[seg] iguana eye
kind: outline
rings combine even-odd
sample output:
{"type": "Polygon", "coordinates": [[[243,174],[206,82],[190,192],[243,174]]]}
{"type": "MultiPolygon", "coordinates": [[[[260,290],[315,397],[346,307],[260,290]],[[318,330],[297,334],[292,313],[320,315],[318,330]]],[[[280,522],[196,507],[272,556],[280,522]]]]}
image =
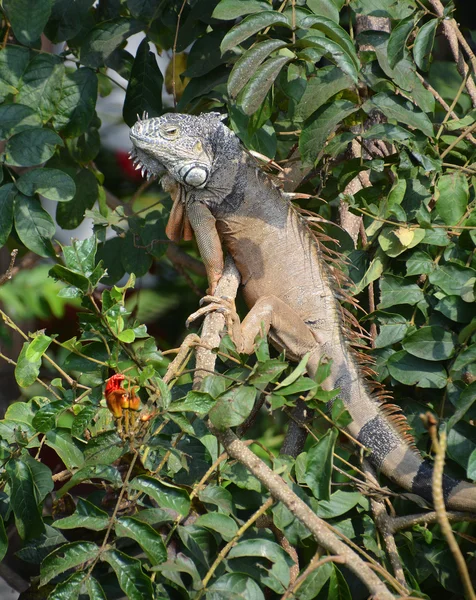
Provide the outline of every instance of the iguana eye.
{"type": "Polygon", "coordinates": [[[172,137],[176,135],[178,131],[178,128],[173,126],[171,126],[163,129],[163,134],[164,134],[168,137],[172,137]]]}

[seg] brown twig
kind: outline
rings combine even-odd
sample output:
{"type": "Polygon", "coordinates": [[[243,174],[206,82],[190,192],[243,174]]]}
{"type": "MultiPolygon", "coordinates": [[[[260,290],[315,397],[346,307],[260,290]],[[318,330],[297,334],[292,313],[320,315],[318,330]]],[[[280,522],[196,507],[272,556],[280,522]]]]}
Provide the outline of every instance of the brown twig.
{"type": "Polygon", "coordinates": [[[18,253],[18,249],[14,249],[10,254],[11,258],[9,265],[5,273],[1,276],[0,277],[0,286],[4,285],[7,281],[11,280],[13,276],[13,271],[16,258],[16,257],[18,253]]]}
{"type": "MultiPolygon", "coordinates": [[[[388,514],[383,501],[370,497],[370,504],[374,517],[375,523],[383,538],[389,559],[396,579],[408,593],[409,589],[405,577],[402,562],[399,555],[393,532],[390,526],[392,519],[388,514]]],[[[364,460],[364,465],[363,467],[367,477],[373,485],[378,485],[373,468],[367,460],[364,460]]]]}
{"type": "MultiPolygon", "coordinates": [[[[465,61],[462,53],[460,49],[461,39],[464,39],[455,20],[451,18],[447,19],[443,18],[444,12],[444,7],[440,0],[429,0],[430,5],[433,7],[437,15],[443,19],[442,22],[443,31],[448,41],[452,53],[455,60],[458,71],[463,78],[467,78],[466,88],[471,99],[473,107],[476,107],[476,87],[472,77],[468,74],[469,68],[465,61]]],[[[474,63],[472,63],[474,69],[474,63]]]]}
{"type": "Polygon", "coordinates": [[[199,600],[206,591],[206,587],[215,572],[217,568],[239,539],[245,532],[252,525],[274,504],[274,498],[269,498],[238,530],[234,537],[224,547],[220,552],[202,581],[202,587],[195,600],[199,600]]]}
{"type": "Polygon", "coordinates": [[[454,535],[446,512],[443,490],[443,477],[446,446],[446,432],[442,431],[438,440],[437,427],[437,421],[431,413],[427,413],[426,418],[430,435],[435,453],[432,483],[433,502],[439,525],[451,551],[455,560],[462,582],[465,592],[466,597],[470,600],[476,600],[476,597],[464,558],[454,535]]]}
{"type": "Polygon", "coordinates": [[[329,555],[321,558],[317,552],[316,554],[311,560],[308,566],[303,572],[296,580],[294,584],[289,586],[285,593],[281,598],[281,600],[287,600],[295,595],[295,594],[302,585],[309,575],[323,565],[329,562],[338,563],[342,563],[345,561],[339,556],[329,555]]]}
{"type": "Polygon", "coordinates": [[[173,46],[172,51],[172,92],[174,104],[174,110],[177,106],[176,85],[176,50],[179,32],[180,26],[181,17],[186,4],[186,0],[183,0],[182,4],[178,13],[173,46]]]}

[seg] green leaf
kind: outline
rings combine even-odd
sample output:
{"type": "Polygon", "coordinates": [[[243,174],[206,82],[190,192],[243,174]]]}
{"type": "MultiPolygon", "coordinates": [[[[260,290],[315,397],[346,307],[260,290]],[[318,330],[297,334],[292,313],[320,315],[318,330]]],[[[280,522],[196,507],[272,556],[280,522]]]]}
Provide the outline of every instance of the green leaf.
{"type": "Polygon", "coordinates": [[[40,334],[31,341],[28,346],[26,352],[26,356],[27,360],[34,362],[39,361],[44,354],[48,348],[52,341],[52,338],[43,334],[40,334]]]}
{"type": "Polygon", "coordinates": [[[249,577],[241,573],[228,573],[218,578],[211,586],[207,588],[206,600],[265,600],[265,597],[261,589],[255,581],[249,577]]]}
{"type": "Polygon", "coordinates": [[[3,519],[0,515],[0,561],[2,561],[6,554],[8,549],[8,539],[5,528],[3,519]]]}
{"type": "Polygon", "coordinates": [[[149,476],[138,476],[130,484],[131,488],[136,489],[148,495],[154,499],[160,507],[172,509],[183,516],[187,516],[190,509],[190,502],[188,494],[185,490],[167,483],[163,481],[159,481],[149,476]]]}
{"type": "Polygon", "coordinates": [[[252,374],[249,378],[248,382],[256,387],[261,386],[276,380],[279,376],[288,366],[286,362],[278,359],[269,359],[264,362],[258,362],[255,367],[252,374]]]}
{"type": "Polygon", "coordinates": [[[54,488],[54,482],[53,482],[51,469],[45,464],[34,458],[32,455],[27,454],[23,456],[23,461],[29,466],[33,479],[37,500],[40,504],[54,488]]]}
{"type": "Polygon", "coordinates": [[[434,388],[441,389],[447,386],[447,374],[443,366],[440,363],[428,361],[414,356],[403,350],[394,354],[388,359],[387,366],[392,377],[401,383],[412,386],[415,385],[422,388],[434,388]]]}
{"type": "Polygon", "coordinates": [[[45,31],[47,38],[56,44],[73,38],[84,28],[91,22],[93,18],[89,11],[91,7],[91,0],[55,0],[52,9],[51,16],[46,26],[45,31]]]}
{"type": "Polygon", "coordinates": [[[234,99],[254,74],[263,61],[273,52],[287,45],[284,41],[271,39],[260,42],[256,44],[245,52],[237,61],[233,67],[228,80],[227,87],[229,96],[234,99]]]}
{"type": "Polygon", "coordinates": [[[74,197],[76,189],[73,179],[64,172],[57,169],[39,168],[28,172],[23,175],[17,180],[15,184],[20,191],[27,196],[32,196],[37,193],[51,200],[58,201],[69,201],[74,197]]]}
{"type": "Polygon", "coordinates": [[[380,234],[378,238],[379,243],[383,251],[390,257],[395,257],[401,254],[407,250],[415,246],[421,242],[425,236],[425,230],[421,228],[413,228],[401,227],[397,228],[389,227],[385,227],[380,234]]]}
{"type": "Polygon", "coordinates": [[[88,592],[90,600],[108,600],[99,582],[93,577],[89,576],[86,581],[86,588],[88,592]]]}
{"type": "Polygon", "coordinates": [[[474,308],[472,304],[465,302],[458,296],[452,295],[454,296],[446,296],[440,300],[434,308],[450,319],[458,323],[469,323],[474,315],[474,308]]]}
{"type": "Polygon", "coordinates": [[[29,342],[25,342],[19,355],[17,360],[17,364],[15,368],[15,379],[20,387],[27,387],[33,384],[38,376],[41,364],[41,358],[35,361],[28,360],[26,356],[29,344],[29,342]]]}
{"type": "Polygon", "coordinates": [[[413,47],[413,54],[416,65],[423,71],[428,71],[430,67],[430,59],[435,37],[436,30],[440,21],[439,19],[432,19],[423,25],[420,29],[415,39],[413,47]]]}
{"type": "Polygon", "coordinates": [[[332,0],[307,0],[306,4],[314,14],[332,19],[334,22],[339,23],[339,10],[337,4],[332,0]]]}
{"type": "Polygon", "coordinates": [[[200,516],[195,522],[195,525],[211,529],[219,533],[225,541],[229,541],[237,534],[238,528],[235,521],[230,517],[223,514],[211,512],[200,516]]]}
{"type": "Polygon", "coordinates": [[[73,229],[79,226],[84,219],[86,210],[91,209],[98,199],[99,193],[98,182],[93,172],[88,169],[81,169],[81,171],[74,176],[74,180],[76,188],[76,192],[72,200],[66,203],[62,203],[57,206],[56,217],[58,225],[65,229],[73,229]]]}
{"type": "Polygon", "coordinates": [[[342,47],[339,43],[331,39],[325,37],[309,36],[299,40],[299,46],[305,49],[298,54],[310,62],[315,62],[318,57],[314,56],[317,50],[319,56],[325,54],[328,59],[336,64],[345,74],[349,76],[355,84],[358,80],[358,67],[361,65],[356,65],[353,55],[350,55],[346,49],[342,47]],[[310,56],[308,51],[313,51],[310,56]]]}
{"type": "Polygon", "coordinates": [[[95,543],[83,541],[73,542],[74,543],[65,544],[48,555],[41,564],[40,573],[40,586],[42,586],[58,575],[70,569],[84,564],[94,560],[99,552],[99,548],[95,543]]]}
{"type": "Polygon", "coordinates": [[[272,569],[261,570],[260,582],[263,586],[267,586],[277,593],[283,593],[289,584],[289,568],[293,563],[290,557],[277,543],[262,538],[260,539],[252,539],[240,541],[233,547],[228,555],[229,567],[237,571],[242,571],[243,561],[239,561],[236,567],[231,559],[244,558],[245,556],[249,564],[251,557],[260,564],[264,564],[261,559],[272,562],[272,569]]]}
{"type": "Polygon", "coordinates": [[[467,178],[460,172],[454,172],[440,176],[437,186],[437,193],[436,210],[439,215],[447,225],[454,225],[458,223],[465,214],[469,198],[469,191],[467,178]]]}
{"type": "Polygon", "coordinates": [[[44,123],[48,121],[54,116],[57,105],[62,93],[62,84],[65,71],[64,61],[59,56],[48,53],[40,53],[34,55],[23,75],[21,87],[18,96],[18,101],[36,111],[44,123]]]}
{"type": "Polygon", "coordinates": [[[80,468],[84,462],[84,458],[82,452],[74,442],[69,432],[57,428],[57,429],[48,431],[46,435],[46,445],[54,449],[68,469],[80,468]]]}
{"type": "Polygon", "coordinates": [[[66,409],[71,407],[71,402],[64,399],[50,402],[39,409],[33,418],[33,422],[32,423],[36,430],[42,433],[46,433],[55,426],[57,416],[66,409]]]}
{"type": "Polygon", "coordinates": [[[214,19],[227,20],[233,20],[244,15],[254,13],[259,13],[268,10],[270,6],[268,2],[256,0],[241,0],[240,2],[236,2],[236,0],[220,0],[220,1],[213,11],[212,16],[214,19]]]}
{"type": "Polygon", "coordinates": [[[209,416],[210,420],[215,427],[222,429],[237,426],[244,422],[251,412],[253,408],[257,392],[255,388],[243,385],[233,387],[228,390],[218,398],[215,405],[209,412],[209,416]]]}
{"type": "Polygon", "coordinates": [[[57,134],[50,129],[37,127],[33,127],[22,131],[12,136],[7,142],[5,148],[5,163],[14,166],[21,166],[25,167],[38,165],[50,159],[55,152],[57,146],[64,146],[63,141],[57,134]]]}
{"type": "Polygon", "coordinates": [[[96,73],[92,70],[88,68],[80,68],[70,72],[66,72],[62,80],[61,93],[56,99],[55,111],[53,115],[53,124],[57,130],[61,131],[65,137],[78,137],[86,132],[94,116],[98,91],[98,81],[96,73]]]}
{"type": "Polygon", "coordinates": [[[122,480],[117,468],[109,465],[94,465],[90,466],[87,466],[77,471],[73,476],[61,489],[56,492],[57,497],[60,498],[72,488],[79,483],[93,479],[108,481],[116,488],[120,487],[122,484],[122,480]]]}
{"type": "Polygon", "coordinates": [[[58,584],[48,596],[48,600],[78,600],[84,579],[84,573],[75,573],[64,581],[58,584]]]}
{"type": "Polygon", "coordinates": [[[66,266],[72,270],[82,274],[86,277],[89,277],[96,267],[96,263],[95,259],[97,248],[97,241],[94,235],[83,240],[72,240],[71,246],[62,246],[63,253],[66,266]]]}
{"type": "Polygon", "coordinates": [[[310,118],[305,121],[301,135],[299,139],[299,147],[303,162],[307,165],[314,165],[317,160],[320,153],[324,148],[327,140],[331,133],[335,131],[342,120],[359,109],[354,103],[347,100],[339,100],[324,105],[315,112],[310,118]]]}
{"type": "Polygon", "coordinates": [[[0,248],[4,245],[8,239],[13,225],[13,210],[15,193],[15,189],[13,183],[9,183],[0,187],[0,248]]]}
{"type": "Polygon", "coordinates": [[[476,281],[476,270],[455,264],[445,264],[437,267],[429,276],[429,281],[440,288],[448,295],[460,295],[466,302],[474,302],[474,285],[476,281]]]}
{"type": "MultiPolygon", "coordinates": [[[[453,428],[464,416],[471,407],[472,407],[476,400],[476,382],[473,382],[466,388],[462,391],[457,401],[456,405],[456,409],[454,413],[448,421],[447,426],[448,430],[453,428]]],[[[471,477],[468,472],[468,476],[472,479],[476,479],[476,477],[471,477]]]]}
{"type": "Polygon", "coordinates": [[[85,277],[61,265],[57,264],[49,271],[49,275],[58,281],[62,281],[80,290],[85,293],[89,290],[90,286],[89,280],[85,277]]]}
{"type": "Polygon", "coordinates": [[[58,531],[45,523],[45,531],[40,536],[26,542],[20,550],[15,553],[21,560],[38,566],[46,556],[52,552],[57,547],[61,544],[67,543],[66,538],[58,531]]]}
{"type": "Polygon", "coordinates": [[[363,498],[359,492],[346,492],[339,490],[331,495],[329,500],[321,500],[318,504],[317,515],[321,518],[326,519],[330,519],[338,517],[346,513],[357,505],[361,503],[363,498]]]}
{"type": "Polygon", "coordinates": [[[433,326],[422,327],[404,339],[402,345],[405,350],[414,356],[428,360],[435,361],[444,360],[450,358],[454,354],[456,339],[454,335],[440,327],[435,325],[433,326]]]}
{"type": "Polygon", "coordinates": [[[10,94],[16,94],[19,88],[23,74],[30,60],[30,53],[29,49],[23,47],[7,45],[0,53],[0,97],[4,97],[10,94]]]}
{"type": "Polygon", "coordinates": [[[127,596],[129,600],[154,600],[154,596],[152,584],[150,578],[143,572],[140,561],[132,558],[123,553],[116,550],[109,550],[102,554],[101,559],[109,563],[112,567],[118,579],[121,588],[127,596]]]}
{"type": "Polygon", "coordinates": [[[91,405],[86,405],[79,413],[75,415],[71,429],[71,433],[73,437],[81,438],[85,430],[91,422],[94,417],[98,411],[98,407],[91,405]]]}
{"type": "Polygon", "coordinates": [[[184,400],[173,402],[168,409],[171,412],[183,412],[190,411],[202,416],[206,415],[215,404],[216,400],[206,392],[192,391],[194,390],[188,392],[186,397],[184,400]]]}
{"type": "Polygon", "coordinates": [[[131,329],[128,329],[124,330],[118,334],[118,338],[121,342],[129,344],[135,341],[135,334],[133,330],[131,329]]]}
{"type": "Polygon", "coordinates": [[[125,122],[131,127],[137,121],[137,115],[142,115],[144,111],[151,117],[155,117],[162,114],[162,98],[163,76],[157,64],[157,60],[154,54],[150,51],[148,38],[146,36],[139,46],[133,64],[123,107],[123,117],[125,122]]]}
{"type": "Polygon", "coordinates": [[[27,248],[40,256],[45,257],[54,256],[54,250],[52,246],[51,239],[54,234],[56,229],[53,220],[36,199],[17,193],[14,202],[14,218],[15,228],[19,238],[27,248]]]}
{"type": "Polygon", "coordinates": [[[54,527],[61,529],[74,529],[80,527],[97,531],[105,530],[109,524],[109,516],[105,511],[101,510],[95,505],[79,497],[78,500],[75,512],[70,516],[54,521],[54,527]]]}
{"type": "Polygon", "coordinates": [[[412,15],[407,18],[400,21],[393,29],[388,40],[387,53],[388,62],[391,69],[395,68],[396,64],[404,58],[406,49],[406,43],[408,38],[414,27],[414,15],[412,15]]]}
{"type": "Polygon", "coordinates": [[[316,392],[317,390],[317,385],[315,381],[311,378],[302,376],[293,383],[287,386],[278,387],[274,390],[274,394],[285,396],[296,394],[300,394],[311,391],[316,392]]]}
{"type": "Polygon", "coordinates": [[[321,32],[330,40],[338,44],[353,63],[354,67],[353,71],[342,69],[357,82],[357,72],[360,67],[360,62],[355,49],[354,43],[345,29],[341,27],[338,23],[331,19],[321,16],[314,16],[310,15],[301,21],[301,27],[316,29],[321,32]]]}
{"type": "Polygon", "coordinates": [[[333,96],[342,90],[349,88],[352,84],[352,79],[340,69],[334,66],[327,66],[317,70],[314,77],[309,79],[305,90],[296,108],[296,117],[304,120],[311,116],[312,113],[318,109],[324,104],[333,96]]]}
{"type": "Polygon", "coordinates": [[[308,451],[307,455],[305,481],[311,490],[315,498],[322,500],[330,500],[330,489],[333,465],[333,454],[336,440],[338,436],[338,429],[332,428],[308,451]]]}
{"type": "Polygon", "coordinates": [[[376,253],[367,270],[362,278],[359,283],[355,284],[352,290],[352,295],[356,295],[360,293],[364,289],[372,282],[377,280],[382,274],[386,263],[388,259],[382,250],[378,248],[376,253]]]}
{"type": "Polygon", "coordinates": [[[127,273],[136,275],[136,277],[141,277],[147,273],[152,263],[152,257],[145,249],[140,237],[129,229],[123,241],[121,252],[121,258],[123,266],[127,273]]]}
{"type": "Polygon", "coordinates": [[[292,59],[286,56],[277,56],[268,59],[259,67],[242,90],[238,102],[244,113],[250,116],[259,109],[267,94],[284,65],[292,59]]]}
{"type": "Polygon", "coordinates": [[[121,517],[116,523],[115,528],[117,536],[122,537],[128,537],[136,541],[142,548],[147,555],[152,565],[159,564],[167,560],[167,551],[163,540],[160,534],[148,524],[131,517],[121,517]]]}
{"type": "Polygon", "coordinates": [[[267,10],[244,18],[239,24],[234,26],[224,37],[220,47],[222,54],[241,43],[261,30],[274,25],[281,25],[289,28],[290,24],[288,18],[282,14],[276,11],[271,11],[267,10]]]}
{"type": "Polygon", "coordinates": [[[18,533],[23,540],[26,540],[38,537],[44,530],[44,525],[42,520],[41,511],[36,496],[32,472],[29,466],[21,459],[13,459],[8,462],[5,467],[6,472],[11,491],[11,505],[14,513],[16,526],[18,533]]]}
{"type": "Polygon", "coordinates": [[[382,324],[380,328],[380,332],[375,340],[375,348],[382,348],[401,341],[405,336],[409,327],[409,324],[404,316],[397,314],[385,313],[381,320],[382,324]]]}
{"type": "Polygon", "coordinates": [[[336,564],[332,564],[332,570],[329,583],[328,598],[334,600],[352,600],[352,596],[347,582],[343,575],[335,565],[336,564]]]}
{"type": "Polygon", "coordinates": [[[409,283],[405,283],[405,279],[388,275],[380,280],[381,301],[378,306],[379,310],[400,304],[407,304],[414,305],[423,300],[424,296],[423,292],[417,284],[409,283]]]}
{"type": "Polygon", "coordinates": [[[9,20],[16,38],[22,44],[31,46],[40,39],[40,36],[49,18],[53,0],[3,0],[3,8],[9,20]]]}
{"type": "Polygon", "coordinates": [[[322,564],[318,569],[313,570],[306,578],[299,590],[299,600],[314,600],[322,589],[329,579],[333,570],[332,562],[322,564]]]}
{"type": "Polygon", "coordinates": [[[288,386],[292,384],[305,372],[307,365],[309,359],[310,353],[306,353],[295,368],[293,370],[291,374],[289,375],[276,386],[275,390],[276,392],[279,388],[288,386]]]}
{"type": "Polygon", "coordinates": [[[118,18],[98,23],[85,38],[81,45],[80,58],[82,64],[86,66],[95,68],[103,66],[115,50],[122,42],[135,33],[140,30],[141,26],[139,22],[125,18],[118,18]]]}
{"type": "Polygon", "coordinates": [[[20,131],[34,127],[41,127],[41,120],[38,114],[31,107],[16,103],[14,104],[3,104],[0,108],[0,139],[5,139],[20,131]]]}
{"type": "Polygon", "coordinates": [[[417,250],[411,254],[411,255],[406,261],[406,272],[407,276],[417,275],[424,274],[429,274],[435,269],[435,265],[433,260],[431,256],[426,252],[419,250],[417,250]]]}
{"type": "Polygon", "coordinates": [[[233,504],[231,492],[220,486],[212,484],[208,484],[206,488],[200,491],[198,495],[200,501],[206,504],[211,504],[217,506],[220,510],[222,512],[229,514],[233,511],[233,504]]]}
{"type": "Polygon", "coordinates": [[[432,123],[426,114],[418,109],[409,101],[399,96],[396,96],[387,92],[382,92],[375,95],[370,99],[366,101],[362,107],[365,112],[369,113],[375,109],[379,110],[389,119],[403,123],[421,131],[429,138],[433,138],[434,134],[432,123]]]}

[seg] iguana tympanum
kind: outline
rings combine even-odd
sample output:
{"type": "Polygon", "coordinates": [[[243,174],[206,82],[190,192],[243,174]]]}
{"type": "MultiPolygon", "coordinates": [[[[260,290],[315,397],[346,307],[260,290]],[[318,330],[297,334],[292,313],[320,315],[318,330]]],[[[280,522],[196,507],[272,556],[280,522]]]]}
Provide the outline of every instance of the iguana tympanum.
{"type": "MultiPolygon", "coordinates": [[[[309,351],[308,374],[313,377],[322,356],[332,360],[331,373],[324,383],[328,389],[340,388],[339,395],[352,418],[348,428],[349,433],[371,451],[370,459],[374,466],[402,487],[431,501],[432,466],[412,446],[402,415],[392,413],[396,408],[384,404],[373,394],[343,332],[343,323],[337,298],[337,288],[311,231],[271,178],[260,170],[252,156],[244,150],[235,134],[222,123],[222,116],[216,112],[194,116],[170,113],[157,118],[139,119],[130,132],[133,148],[131,156],[144,176],[167,175],[162,180],[172,193],[174,202],[166,233],[172,240],[191,239],[193,230],[209,281],[209,293],[213,294],[223,271],[223,247],[232,256],[240,273],[244,298],[250,310],[242,324],[234,317],[235,325],[231,333],[239,351],[251,354],[256,336],[264,326],[274,344],[284,349],[290,358],[299,359],[309,351]]],[[[476,486],[444,476],[443,487],[448,508],[476,512],[476,486]]]]}

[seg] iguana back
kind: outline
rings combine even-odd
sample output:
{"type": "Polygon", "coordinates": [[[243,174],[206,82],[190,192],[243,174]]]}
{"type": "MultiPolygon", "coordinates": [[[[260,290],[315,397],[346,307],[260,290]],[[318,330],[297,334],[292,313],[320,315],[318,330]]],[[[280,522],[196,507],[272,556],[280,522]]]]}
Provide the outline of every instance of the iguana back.
{"type": "MultiPolygon", "coordinates": [[[[332,359],[331,373],[324,385],[329,389],[340,388],[339,396],[353,419],[347,430],[362,444],[371,450],[370,459],[376,468],[406,489],[431,500],[432,467],[412,446],[405,419],[393,405],[385,405],[373,394],[344,332],[345,327],[337,298],[337,286],[311,231],[272,180],[259,169],[254,160],[242,147],[235,135],[221,123],[221,115],[213,113],[199,116],[172,114],[137,122],[131,131],[134,159],[150,174],[156,175],[165,171],[180,185],[175,190],[175,200],[168,228],[170,238],[177,240],[181,232],[193,229],[207,272],[212,294],[223,269],[223,247],[231,254],[240,272],[244,297],[250,311],[241,325],[233,328],[232,334],[241,351],[252,352],[255,337],[264,323],[271,339],[292,358],[298,359],[309,351],[308,373],[313,376],[321,358],[332,359]]],[[[476,511],[476,487],[445,476],[443,485],[445,499],[449,508],[476,511]]]]}

